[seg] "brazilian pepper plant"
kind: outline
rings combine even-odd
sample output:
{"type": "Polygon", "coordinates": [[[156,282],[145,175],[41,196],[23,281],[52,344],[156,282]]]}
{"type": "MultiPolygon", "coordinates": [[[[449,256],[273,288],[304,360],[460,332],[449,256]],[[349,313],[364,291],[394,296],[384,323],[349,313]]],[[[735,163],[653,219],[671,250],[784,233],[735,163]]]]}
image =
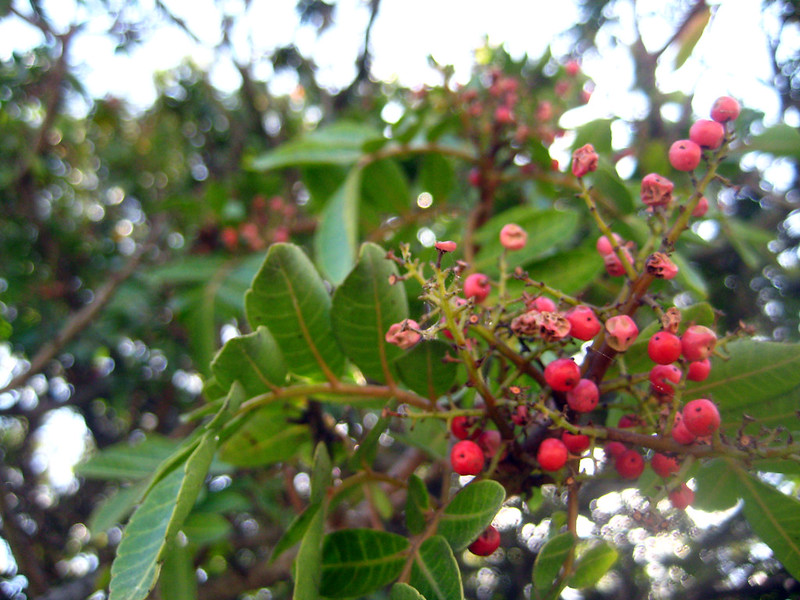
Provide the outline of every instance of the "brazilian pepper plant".
{"type": "MultiPolygon", "coordinates": [[[[528,564],[526,596],[555,599],[566,589],[613,585],[613,570],[624,561],[616,532],[597,520],[596,502],[611,491],[633,491],[627,527],[662,536],[691,527],[685,511],[740,509],[749,526],[790,574],[800,577],[800,501],[780,489],[781,473],[797,473],[800,446],[791,433],[797,430],[800,347],[766,340],[745,324],[729,330],[724,307],[705,302],[697,270],[686,257],[687,245],[697,241],[693,225],[718,210],[714,198],[735,183],[721,173],[741,144],[735,133],[740,104],[724,96],[663,154],[664,171],[622,180],[585,132],[579,133],[569,164],[560,169],[548,150],[561,134],[557,119],[586,92],[576,64],[540,82],[535,95],[522,79],[491,71],[464,89],[448,85],[411,98],[408,113],[385,132],[346,122],[330,124],[252,161],[254,171],[294,170],[321,208],[311,251],[290,242],[272,244],[246,294],[244,333],[227,341],[214,358],[202,405],[184,416],[191,433],[141,482],[111,570],[110,600],[145,598],[161,575],[168,578],[177,553],[200,553],[205,543],[190,532],[212,511],[220,477],[273,477],[286,464],[295,476],[282,479],[296,511],[267,555],[252,558],[268,567],[289,563],[294,599],[370,597],[439,600],[460,600],[475,567],[500,563],[514,527],[504,517],[516,511],[542,516],[534,535],[528,535],[513,564],[528,564]],[[392,214],[371,231],[358,230],[370,212],[392,214]],[[408,178],[418,183],[419,195],[406,185],[408,178]]],[[[87,470],[114,457],[114,447],[91,459],[87,470]]]]}

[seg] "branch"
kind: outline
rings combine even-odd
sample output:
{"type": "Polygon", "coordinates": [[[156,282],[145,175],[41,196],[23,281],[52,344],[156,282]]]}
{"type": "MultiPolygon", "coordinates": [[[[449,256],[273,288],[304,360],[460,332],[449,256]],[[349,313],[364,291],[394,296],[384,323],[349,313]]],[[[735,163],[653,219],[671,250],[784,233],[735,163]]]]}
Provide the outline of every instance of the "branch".
{"type": "Polygon", "coordinates": [[[63,348],[79,334],[88,327],[111,300],[119,287],[125,281],[136,271],[144,255],[154,247],[160,227],[154,226],[148,241],[142,244],[121,270],[111,275],[104,285],[100,288],[91,302],[70,316],[61,329],[53,339],[40,348],[31,361],[28,369],[14,377],[7,385],[0,389],[0,394],[16,389],[24,385],[32,377],[41,372],[52,359],[61,352],[63,348]]]}

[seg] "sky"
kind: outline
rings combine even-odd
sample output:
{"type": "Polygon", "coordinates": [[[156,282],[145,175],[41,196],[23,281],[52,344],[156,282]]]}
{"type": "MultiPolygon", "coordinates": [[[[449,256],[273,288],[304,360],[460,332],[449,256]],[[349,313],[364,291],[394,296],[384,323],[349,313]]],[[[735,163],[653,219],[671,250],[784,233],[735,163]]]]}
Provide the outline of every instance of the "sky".
{"type": "MultiPolygon", "coordinates": [[[[145,42],[128,53],[116,53],[106,33],[111,23],[96,10],[77,8],[74,0],[44,0],[44,5],[55,22],[65,28],[75,19],[89,23],[73,47],[73,61],[90,93],[96,97],[114,95],[145,109],[155,98],[154,73],[175,67],[188,57],[210,71],[212,83],[223,90],[234,90],[241,80],[232,60],[258,64],[255,76],[270,80],[274,93],[289,92],[295,82],[291,76],[275,78],[267,61],[258,61],[276,47],[294,42],[303,53],[314,57],[320,68],[319,77],[324,86],[343,87],[352,80],[369,15],[366,0],[338,0],[334,26],[318,37],[312,28],[298,26],[294,0],[251,0],[246,19],[239,19],[232,33],[232,52],[212,50],[220,41],[219,21],[222,14],[241,15],[245,9],[245,0],[163,0],[202,42],[197,44],[173,24],[154,22],[145,42]]],[[[561,2],[556,10],[540,1],[494,0],[490,3],[480,0],[383,0],[372,32],[373,72],[376,77],[410,86],[438,82],[438,76],[428,63],[428,55],[455,68],[457,81],[467,81],[474,59],[474,52],[487,38],[490,44],[504,44],[513,56],[540,56],[550,43],[556,55],[569,54],[572,40],[562,34],[580,14],[572,2],[561,2]]],[[[716,96],[727,94],[739,98],[743,104],[765,111],[768,123],[779,120],[778,99],[767,83],[772,74],[765,33],[775,29],[775,19],[761,10],[761,0],[717,0],[713,19],[688,62],[675,72],[669,60],[663,60],[658,75],[663,91],[695,92],[694,111],[704,116],[716,96]]],[[[642,98],[628,92],[634,75],[624,45],[634,40],[634,2],[619,0],[614,9],[620,17],[620,26],[608,27],[598,40],[598,51],[583,58],[583,69],[597,84],[592,100],[575,118],[584,120],[616,114],[629,119],[641,111],[642,98]],[[615,46],[615,37],[624,44],[615,46]]],[[[643,39],[650,50],[663,46],[673,31],[664,18],[670,16],[670,4],[657,0],[638,0],[635,12],[643,39]]],[[[14,50],[37,44],[39,33],[17,19],[0,20],[0,59],[14,50]]],[[[793,28],[784,52],[800,52],[800,29],[793,28]]],[[[153,14],[154,0],[141,0],[141,15],[153,14]]],[[[17,0],[13,3],[23,12],[28,3],[17,0]]]]}

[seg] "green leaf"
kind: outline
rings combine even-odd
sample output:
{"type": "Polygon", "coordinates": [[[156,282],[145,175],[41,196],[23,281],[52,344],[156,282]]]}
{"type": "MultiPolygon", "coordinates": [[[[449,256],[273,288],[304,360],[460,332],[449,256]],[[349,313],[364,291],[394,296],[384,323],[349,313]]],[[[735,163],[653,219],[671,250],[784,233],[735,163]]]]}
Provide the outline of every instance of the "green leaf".
{"type": "Polygon", "coordinates": [[[686,400],[703,397],[712,399],[718,404],[724,429],[734,430],[741,426],[743,412],[757,419],[756,427],[763,425],[769,427],[795,422],[796,411],[800,403],[800,345],[748,340],[740,340],[727,344],[726,349],[730,356],[729,360],[712,359],[712,371],[705,381],[688,384],[684,394],[686,400]]]}
{"type": "Polygon", "coordinates": [[[753,530],[772,550],[775,556],[793,577],[800,577],[800,501],[796,498],[783,493],[744,470],[743,465],[731,463],[738,479],[740,494],[744,501],[744,515],[753,530]]]}
{"type": "Polygon", "coordinates": [[[245,296],[247,318],[253,329],[266,324],[279,346],[289,370],[297,375],[314,379],[334,377],[340,373],[344,364],[344,359],[332,333],[330,318],[331,299],[324,284],[306,255],[299,247],[289,244],[276,244],[270,247],[263,265],[254,279],[251,288],[245,296]]]}
{"type": "Polygon", "coordinates": [[[434,400],[448,391],[455,382],[458,370],[457,365],[451,362],[443,362],[443,358],[449,353],[450,345],[437,340],[422,341],[405,354],[395,361],[400,377],[405,385],[421,396],[434,400]]]}
{"type": "Polygon", "coordinates": [[[123,522],[132,511],[144,493],[147,487],[147,481],[141,480],[138,484],[118,489],[94,508],[88,521],[87,525],[93,536],[97,535],[123,522]]]}
{"type": "Polygon", "coordinates": [[[423,542],[413,560],[409,582],[415,588],[428,600],[463,600],[463,589],[458,564],[448,543],[442,536],[436,535],[429,538],[423,542]]]}
{"type": "Polygon", "coordinates": [[[710,19],[711,12],[708,6],[703,5],[702,9],[694,12],[681,28],[676,41],[678,45],[678,50],[674,60],[674,68],[679,69],[691,55],[697,43],[701,38],[710,19]]]}
{"type": "Polygon", "coordinates": [[[179,444],[175,441],[151,433],[143,441],[133,444],[124,442],[110,446],[92,457],[88,461],[77,466],[75,470],[79,476],[95,479],[122,480],[137,480],[150,477],[158,466],[178,448],[179,444]]]}
{"type": "Polygon", "coordinates": [[[393,436],[404,444],[416,447],[424,451],[434,460],[444,458],[447,452],[449,434],[445,422],[440,419],[423,419],[418,421],[406,431],[393,432],[393,436]]]}
{"type": "Polygon", "coordinates": [[[303,511],[293,519],[282,536],[274,546],[269,559],[270,563],[274,562],[277,558],[287,550],[302,540],[313,521],[316,514],[321,508],[321,503],[308,505],[303,511]]]}
{"type": "Polygon", "coordinates": [[[700,468],[695,479],[697,486],[692,506],[701,510],[710,511],[726,510],[734,506],[739,498],[738,484],[736,474],[730,467],[728,461],[720,458],[705,462],[700,468]]]}
{"type": "Polygon", "coordinates": [[[342,185],[329,200],[324,209],[314,237],[314,247],[316,259],[322,273],[335,285],[341,283],[355,264],[358,240],[358,218],[362,169],[356,166],[350,172],[342,185]]]}
{"type": "Polygon", "coordinates": [[[150,492],[131,518],[125,530],[111,569],[110,591],[109,600],[143,600],[154,586],[167,542],[175,536],[192,507],[202,486],[216,449],[216,436],[210,431],[202,439],[183,466],[173,470],[151,488],[150,492]]]}
{"type": "Polygon", "coordinates": [[[440,519],[437,532],[447,539],[454,551],[459,551],[465,548],[472,542],[491,524],[492,520],[500,509],[505,498],[505,491],[502,485],[492,480],[481,480],[471,482],[460,490],[446,507],[440,519]]]}
{"type": "Polygon", "coordinates": [[[366,529],[349,529],[334,532],[326,536],[323,544],[322,555],[320,592],[323,596],[336,598],[360,596],[371,593],[383,587],[399,576],[405,562],[410,545],[407,539],[402,536],[388,532],[366,529]]]}
{"type": "Polygon", "coordinates": [[[451,160],[439,153],[427,153],[422,156],[421,161],[419,178],[422,189],[432,195],[434,203],[445,202],[448,198],[455,185],[455,172],[451,160]]]}
{"type": "Polygon", "coordinates": [[[410,534],[415,535],[419,534],[423,532],[427,523],[426,514],[431,509],[430,497],[424,482],[418,475],[412,474],[408,481],[408,486],[405,513],[406,526],[410,534]]]}
{"type": "Polygon", "coordinates": [[[542,547],[534,563],[532,580],[534,593],[532,597],[541,600],[558,598],[564,584],[557,586],[559,574],[562,566],[573,549],[575,542],[574,534],[567,532],[553,537],[542,547]]]}
{"type": "Polygon", "coordinates": [[[618,557],[618,553],[613,547],[603,540],[597,540],[587,549],[578,555],[577,561],[573,573],[568,582],[569,587],[580,589],[591,587],[595,585],[608,571],[616,561],[618,557]]]}
{"type": "Polygon", "coordinates": [[[325,519],[327,511],[326,504],[321,509],[314,512],[306,528],[294,563],[295,567],[294,577],[295,583],[293,594],[293,600],[318,600],[320,596],[321,566],[322,558],[322,544],[325,519]]]}
{"type": "Polygon", "coordinates": [[[205,546],[223,539],[229,535],[232,529],[231,523],[222,515],[205,512],[194,512],[188,516],[183,525],[182,530],[186,536],[189,542],[195,546],[205,546]]]}
{"type": "Polygon", "coordinates": [[[363,167],[361,189],[363,201],[379,212],[386,213],[404,213],[411,207],[411,195],[405,175],[395,160],[389,159],[376,160],[363,167]]]}
{"type": "Polygon", "coordinates": [[[605,160],[601,159],[598,164],[598,168],[591,176],[592,188],[600,192],[605,199],[606,199],[622,213],[627,213],[634,212],[636,208],[635,200],[628,187],[619,176],[614,166],[605,160]]]}
{"type": "Polygon", "coordinates": [[[259,327],[256,332],[229,339],[211,363],[212,372],[220,384],[227,389],[235,381],[239,381],[248,397],[252,397],[272,390],[285,384],[288,372],[277,344],[266,327],[259,327]]]}
{"type": "Polygon", "coordinates": [[[744,148],[747,151],[758,151],[765,152],[780,156],[794,157],[800,159],[800,131],[796,128],[784,123],[780,123],[769,128],[757,135],[750,138],[747,144],[744,148]]]}
{"type": "Polygon", "coordinates": [[[247,415],[243,425],[221,446],[220,457],[224,462],[241,467],[254,467],[290,460],[297,452],[298,446],[310,439],[308,428],[302,424],[288,422],[296,414],[276,405],[269,405],[261,409],[247,415]]]}
{"type": "Polygon", "coordinates": [[[390,363],[404,353],[402,349],[385,341],[385,335],[391,325],[408,317],[407,297],[403,285],[390,285],[389,278],[398,274],[395,263],[387,259],[385,250],[373,243],[365,243],[362,247],[357,265],[344,282],[335,292],[332,303],[332,328],[340,346],[349,359],[355,363],[366,377],[382,383],[390,376],[390,363]]]}
{"type": "Polygon", "coordinates": [[[557,287],[564,293],[573,294],[581,291],[593,282],[604,270],[603,261],[592,243],[567,251],[537,262],[526,265],[525,269],[532,279],[542,281],[552,281],[554,272],[558,274],[557,287]]]}
{"type": "Polygon", "coordinates": [[[576,129],[576,137],[573,143],[573,149],[577,149],[587,144],[592,144],[600,156],[606,156],[610,155],[612,151],[612,134],[611,130],[612,120],[608,119],[598,119],[585,124],[576,129]]]}
{"type": "Polygon", "coordinates": [[[679,285],[695,294],[699,298],[708,298],[708,288],[704,278],[697,270],[692,263],[686,260],[681,252],[674,252],[670,257],[679,270],[675,279],[679,285]]]}
{"type": "Polygon", "coordinates": [[[159,581],[160,597],[172,600],[195,600],[197,596],[197,578],[193,562],[193,554],[188,547],[175,541],[170,542],[164,555],[164,561],[159,581]]]}
{"type": "Polygon", "coordinates": [[[319,442],[315,449],[313,459],[313,464],[311,476],[311,483],[310,504],[320,503],[325,498],[332,481],[332,470],[331,459],[326,446],[323,442],[319,442]]]}
{"type": "Polygon", "coordinates": [[[406,583],[398,582],[391,587],[390,600],[426,600],[416,589],[406,583]]]}
{"type": "MultiPolygon", "coordinates": [[[[358,470],[366,466],[371,468],[376,456],[380,437],[389,425],[390,421],[389,416],[381,416],[377,422],[367,434],[359,443],[353,455],[349,461],[349,465],[352,470],[358,470]]],[[[392,403],[389,408],[394,408],[392,403]]]]}
{"type": "Polygon", "coordinates": [[[282,168],[289,166],[324,164],[348,164],[356,162],[362,155],[362,148],[365,143],[381,138],[380,133],[374,129],[360,123],[339,121],[326,127],[322,127],[304,136],[286,143],[275,149],[253,160],[250,166],[256,170],[266,170],[282,168]]]}
{"type": "Polygon", "coordinates": [[[499,240],[499,233],[504,225],[511,222],[516,223],[528,233],[528,239],[525,248],[508,254],[507,259],[508,270],[511,271],[515,268],[552,254],[571,240],[577,231],[580,220],[579,212],[573,210],[567,211],[552,209],[536,210],[528,206],[519,206],[495,216],[477,231],[475,238],[480,247],[474,262],[474,269],[492,275],[498,273],[497,260],[503,250],[499,240]]]}

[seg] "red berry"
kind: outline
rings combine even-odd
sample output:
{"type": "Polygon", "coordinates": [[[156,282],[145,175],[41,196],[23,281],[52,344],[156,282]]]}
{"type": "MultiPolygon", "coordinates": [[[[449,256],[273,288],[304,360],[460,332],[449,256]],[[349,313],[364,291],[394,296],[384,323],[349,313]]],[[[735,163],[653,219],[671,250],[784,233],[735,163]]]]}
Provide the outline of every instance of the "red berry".
{"type": "Polygon", "coordinates": [[[591,441],[588,435],[582,434],[575,434],[565,431],[562,434],[561,439],[571,454],[580,454],[589,448],[591,444],[591,441]]]}
{"type": "Polygon", "coordinates": [[[631,428],[636,427],[640,424],[640,420],[638,416],[633,414],[625,414],[620,417],[617,426],[619,428],[631,428]]]}
{"type": "Polygon", "coordinates": [[[495,114],[495,121],[499,124],[504,125],[509,124],[514,122],[514,117],[512,112],[510,108],[506,106],[501,106],[496,109],[495,114]]]}
{"type": "Polygon", "coordinates": [[[689,363],[687,374],[687,379],[695,382],[704,381],[710,373],[711,367],[710,360],[707,358],[700,361],[694,361],[689,363]]]}
{"type": "Polygon", "coordinates": [[[683,510],[692,504],[695,496],[693,491],[684,483],[681,486],[671,491],[668,496],[673,507],[680,510],[683,510]]]}
{"type": "Polygon", "coordinates": [[[676,366],[672,364],[668,365],[659,365],[653,367],[650,372],[649,377],[652,388],[656,393],[672,397],[674,394],[674,384],[678,384],[681,380],[682,374],[681,370],[676,366]]]}
{"type": "Polygon", "coordinates": [[[616,441],[610,441],[605,445],[604,450],[606,456],[612,458],[616,458],[620,456],[627,451],[626,447],[622,442],[616,441]]]}
{"type": "Polygon", "coordinates": [[[707,212],[709,208],[709,203],[707,198],[704,196],[700,198],[700,199],[691,214],[693,217],[700,218],[704,216],[707,212]]]}
{"type": "Polygon", "coordinates": [[[475,427],[475,417],[457,416],[452,419],[450,429],[452,434],[458,439],[462,440],[475,438],[476,436],[480,434],[480,429],[475,427]]]}
{"type": "Polygon", "coordinates": [[[610,347],[619,352],[624,352],[634,343],[639,332],[638,327],[631,317],[624,315],[618,315],[608,319],[605,324],[605,328],[607,333],[606,341],[610,347]]]}
{"type": "Polygon", "coordinates": [[[501,434],[496,430],[485,430],[478,435],[476,442],[481,448],[485,458],[490,459],[496,454],[500,447],[502,442],[501,434]]]}
{"type": "Polygon", "coordinates": [[[597,406],[599,399],[599,391],[597,386],[594,381],[587,379],[580,379],[575,387],[567,392],[566,396],[569,407],[576,412],[590,412],[597,406]]]}
{"type": "Polygon", "coordinates": [[[689,139],[704,149],[716,149],[720,147],[723,141],[725,133],[724,127],[717,121],[701,119],[697,121],[691,126],[689,134],[689,139]]]}
{"type": "Polygon", "coordinates": [[[679,269],[667,255],[661,252],[654,252],[645,260],[645,268],[648,273],[659,279],[672,280],[678,273],[679,269]]]}
{"type": "Polygon", "coordinates": [[[677,412],[671,433],[671,435],[674,441],[685,446],[691,444],[696,440],[696,436],[687,429],[685,425],[681,414],[677,412]]]}
{"type": "Polygon", "coordinates": [[[570,76],[576,76],[580,71],[580,65],[578,61],[574,60],[571,60],[566,63],[565,68],[566,73],[570,76]]]}
{"type": "Polygon", "coordinates": [[[513,223],[505,224],[500,232],[499,237],[502,246],[506,249],[511,251],[523,249],[527,241],[527,232],[518,225],[513,223]]]}
{"type": "Polygon", "coordinates": [[[452,241],[441,241],[435,243],[435,247],[438,251],[443,252],[453,252],[456,250],[457,246],[456,242],[452,241]]]}
{"type": "Polygon", "coordinates": [[[734,120],[739,116],[740,110],[740,106],[738,101],[728,96],[722,96],[715,101],[711,109],[711,119],[720,123],[726,123],[734,120]]]}
{"type": "Polygon", "coordinates": [[[464,296],[467,298],[474,298],[477,303],[483,302],[489,294],[491,290],[491,286],[488,277],[481,273],[473,273],[466,278],[463,285],[464,296]]]}
{"type": "Polygon", "coordinates": [[[708,358],[714,350],[716,343],[716,335],[712,330],[707,327],[699,325],[694,325],[687,328],[681,338],[682,352],[684,357],[690,361],[698,361],[708,358]]]}
{"type": "Polygon", "coordinates": [[[530,301],[526,303],[526,307],[529,311],[532,310],[537,310],[541,312],[556,312],[556,306],[555,302],[551,299],[544,296],[538,296],[530,301]]]}
{"type": "Polygon", "coordinates": [[[681,353],[681,339],[676,335],[666,331],[662,331],[652,336],[648,343],[648,354],[651,360],[656,363],[662,365],[667,365],[679,360],[681,353]]]}
{"type": "MultiPolygon", "coordinates": [[[[605,256],[614,252],[613,247],[611,242],[607,236],[602,236],[597,240],[596,245],[597,251],[602,255],[600,256],[605,256]]],[[[613,236],[617,244],[617,245],[621,245],[623,240],[618,234],[614,233],[613,236]]]]}
{"type": "Polygon", "coordinates": [[[474,168],[469,171],[468,178],[468,182],[471,186],[475,187],[479,187],[481,180],[481,176],[480,171],[476,168],[474,168]]]}
{"type": "Polygon", "coordinates": [[[668,155],[670,163],[675,169],[682,171],[692,171],[698,166],[702,157],[702,151],[699,145],[690,140],[678,140],[671,145],[668,155]]]}
{"type": "Polygon", "coordinates": [[[556,438],[546,438],[540,445],[537,454],[537,461],[542,469],[548,471],[556,471],[562,468],[566,463],[568,456],[568,450],[566,445],[560,440],[556,438]]]}
{"type": "Polygon", "coordinates": [[[638,478],[643,472],[645,465],[644,457],[635,450],[628,449],[616,458],[615,467],[620,476],[624,479],[632,480],[638,478]]]}
{"type": "Polygon", "coordinates": [[[677,458],[675,457],[659,453],[655,453],[651,460],[651,467],[653,468],[654,472],[663,478],[666,478],[680,470],[680,465],[677,458]]]}
{"type": "Polygon", "coordinates": [[[480,556],[488,556],[494,553],[500,545],[501,541],[501,537],[499,531],[491,525],[467,548],[474,554],[480,556]]]}
{"type": "Polygon", "coordinates": [[[575,388],[581,379],[580,374],[580,369],[576,363],[571,359],[567,358],[560,358],[551,362],[545,367],[544,376],[547,383],[553,390],[561,392],[566,392],[575,388]]]}
{"type": "Polygon", "coordinates": [[[476,475],[480,473],[483,468],[485,459],[483,451],[477,443],[469,440],[463,440],[458,442],[452,447],[450,455],[451,465],[454,471],[460,475],[476,475]]]}
{"type": "Polygon", "coordinates": [[[667,206],[671,202],[674,185],[671,181],[655,173],[650,173],[643,178],[641,184],[640,197],[643,203],[649,207],[667,206]]]}
{"type": "Polygon", "coordinates": [[[572,174],[576,177],[582,177],[588,173],[596,170],[598,163],[598,155],[591,144],[587,144],[574,151],[573,155],[572,170],[572,174]]]}
{"type": "Polygon", "coordinates": [[[719,412],[715,404],[710,400],[701,398],[692,400],[687,403],[682,410],[683,422],[687,430],[698,437],[708,436],[719,428],[721,420],[719,412]]]}
{"type": "Polygon", "coordinates": [[[570,322],[570,330],[569,334],[573,337],[585,341],[591,340],[599,333],[602,328],[602,324],[597,317],[594,311],[589,307],[584,305],[580,305],[575,307],[566,313],[565,318],[570,322]]]}

